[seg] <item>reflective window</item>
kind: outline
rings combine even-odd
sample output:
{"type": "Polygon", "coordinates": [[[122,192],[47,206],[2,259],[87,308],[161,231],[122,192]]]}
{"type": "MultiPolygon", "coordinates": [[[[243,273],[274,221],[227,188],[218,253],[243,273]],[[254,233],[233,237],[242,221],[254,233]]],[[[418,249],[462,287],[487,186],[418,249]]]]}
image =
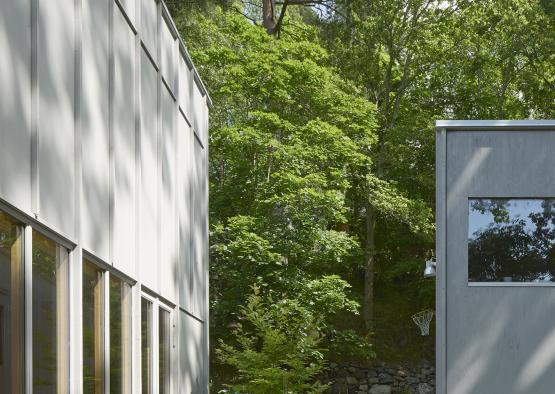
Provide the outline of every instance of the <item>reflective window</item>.
{"type": "Polygon", "coordinates": [[[63,311],[62,300],[67,300],[67,296],[60,273],[63,264],[67,262],[68,254],[67,250],[39,233],[33,230],[32,261],[32,315],[33,371],[33,392],[43,394],[58,392],[59,376],[62,372],[59,367],[62,361],[63,350],[68,340],[67,333],[63,330],[65,322],[62,315],[63,311]]]}
{"type": "Polygon", "coordinates": [[[83,358],[83,386],[85,394],[101,394],[103,391],[103,312],[102,271],[96,265],[84,260],[83,267],[83,358]]]}
{"type": "Polygon", "coordinates": [[[169,373],[170,365],[170,314],[167,310],[160,308],[159,311],[159,394],[170,394],[170,377],[169,373]]]}
{"type": "Polygon", "coordinates": [[[127,350],[125,339],[126,334],[126,330],[128,326],[125,312],[126,308],[124,303],[129,286],[114,275],[110,275],[109,287],[110,305],[110,393],[124,393],[125,369],[125,354],[127,350]]]}
{"type": "Polygon", "coordinates": [[[142,351],[141,355],[142,363],[142,368],[141,372],[142,380],[142,394],[151,394],[152,392],[152,337],[152,303],[142,297],[141,304],[141,339],[142,351]]]}
{"type": "Polygon", "coordinates": [[[23,229],[4,213],[0,212],[0,394],[9,394],[23,391],[23,335],[24,331],[23,318],[23,265],[22,261],[23,247],[23,229]]]}
{"type": "Polygon", "coordinates": [[[105,393],[105,386],[109,383],[109,393],[123,393],[128,379],[127,373],[130,365],[130,336],[127,331],[131,328],[128,298],[130,294],[130,286],[115,275],[104,270],[93,263],[86,260],[83,263],[83,383],[84,393],[96,394],[105,393]],[[105,335],[109,335],[109,341],[104,341],[105,335]],[[109,381],[104,374],[109,373],[109,381]],[[106,363],[106,357],[109,357],[109,364],[106,363]],[[109,367],[109,371],[105,370],[109,367]]]}
{"type": "Polygon", "coordinates": [[[555,199],[469,199],[468,255],[468,277],[470,282],[529,282],[534,283],[555,282],[555,199]]]}

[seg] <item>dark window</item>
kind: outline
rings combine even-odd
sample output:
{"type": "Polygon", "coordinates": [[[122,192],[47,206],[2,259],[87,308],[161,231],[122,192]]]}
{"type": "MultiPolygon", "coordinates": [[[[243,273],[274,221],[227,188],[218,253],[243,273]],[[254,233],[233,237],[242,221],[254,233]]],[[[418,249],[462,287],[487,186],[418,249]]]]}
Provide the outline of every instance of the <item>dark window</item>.
{"type": "Polygon", "coordinates": [[[104,391],[103,374],[103,351],[104,347],[103,334],[103,303],[102,276],[103,272],[93,264],[84,260],[83,267],[83,367],[83,391],[87,394],[100,394],[104,391]]]}
{"type": "Polygon", "coordinates": [[[169,373],[170,363],[170,312],[160,308],[159,311],[159,384],[159,394],[170,394],[170,377],[169,373]]]}
{"type": "Polygon", "coordinates": [[[555,198],[533,199],[517,199],[499,198],[493,199],[479,198],[471,198],[469,202],[468,255],[468,278],[470,282],[525,282],[536,283],[555,282],[555,198]]]}
{"type": "Polygon", "coordinates": [[[9,394],[23,391],[23,353],[24,314],[23,303],[24,299],[23,292],[23,263],[22,259],[23,247],[23,229],[6,214],[0,211],[0,394],[9,394]]]}
{"type": "Polygon", "coordinates": [[[124,324],[125,320],[123,302],[124,299],[125,283],[113,275],[110,275],[110,307],[109,311],[110,315],[110,394],[118,394],[123,392],[124,374],[124,341],[125,329],[124,324]]]}
{"type": "Polygon", "coordinates": [[[33,392],[42,394],[58,392],[60,367],[63,348],[68,339],[62,328],[65,323],[61,310],[61,301],[68,298],[60,277],[60,268],[69,256],[67,250],[36,231],[33,231],[32,284],[32,310],[33,342],[33,392]]]}
{"type": "Polygon", "coordinates": [[[142,297],[141,304],[141,338],[142,350],[141,354],[142,362],[142,394],[150,394],[152,391],[152,361],[151,357],[152,345],[152,303],[142,297]]]}

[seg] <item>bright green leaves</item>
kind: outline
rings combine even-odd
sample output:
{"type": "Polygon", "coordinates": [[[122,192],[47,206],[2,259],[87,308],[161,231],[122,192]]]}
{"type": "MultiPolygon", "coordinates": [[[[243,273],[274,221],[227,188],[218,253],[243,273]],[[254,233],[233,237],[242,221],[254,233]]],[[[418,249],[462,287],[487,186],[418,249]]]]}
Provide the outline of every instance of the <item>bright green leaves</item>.
{"type": "Polygon", "coordinates": [[[314,379],[324,366],[324,358],[323,351],[320,347],[321,338],[318,329],[318,317],[296,299],[275,299],[269,296],[262,296],[255,286],[255,293],[249,297],[239,316],[240,322],[233,331],[232,335],[235,341],[235,346],[220,342],[220,347],[217,351],[218,358],[223,362],[236,368],[238,373],[229,385],[232,392],[253,394],[280,393],[320,393],[326,390],[324,386],[314,379]]]}
{"type": "Polygon", "coordinates": [[[432,210],[428,207],[424,201],[414,199],[410,199],[404,196],[400,192],[392,183],[381,180],[372,176],[368,176],[368,182],[370,186],[369,201],[383,217],[392,221],[406,224],[415,233],[422,233],[431,236],[434,230],[432,210]]]}

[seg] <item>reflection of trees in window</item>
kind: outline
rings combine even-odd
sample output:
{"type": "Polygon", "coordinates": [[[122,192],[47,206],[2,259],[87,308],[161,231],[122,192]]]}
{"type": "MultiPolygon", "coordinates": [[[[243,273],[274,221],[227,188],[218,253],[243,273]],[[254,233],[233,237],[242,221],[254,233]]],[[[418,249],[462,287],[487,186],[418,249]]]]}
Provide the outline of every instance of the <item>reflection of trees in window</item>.
{"type": "Polygon", "coordinates": [[[57,393],[57,369],[58,365],[57,338],[58,334],[57,317],[57,291],[56,280],[58,265],[61,260],[61,248],[53,242],[34,230],[33,235],[32,279],[33,341],[33,392],[38,394],[57,393]]]}
{"type": "Polygon", "coordinates": [[[151,358],[152,344],[151,340],[152,336],[152,303],[142,297],[141,302],[141,343],[142,351],[141,355],[142,381],[142,394],[150,394],[152,391],[152,365],[151,358]]]}
{"type": "Polygon", "coordinates": [[[159,394],[166,394],[170,392],[169,376],[170,360],[170,336],[169,332],[170,328],[170,313],[163,309],[159,309],[159,365],[159,394]]]}
{"type": "Polygon", "coordinates": [[[110,277],[110,288],[109,292],[110,300],[110,382],[110,393],[122,393],[123,375],[123,334],[123,309],[122,305],[123,301],[124,282],[112,275],[110,277]]]}
{"type": "Polygon", "coordinates": [[[499,199],[491,200],[481,199],[470,201],[471,219],[480,220],[472,214],[487,215],[479,219],[488,218],[489,222],[470,235],[468,247],[469,261],[469,281],[487,282],[494,281],[537,282],[555,282],[555,200],[550,199],[538,200],[517,200],[499,199]]]}
{"type": "Polygon", "coordinates": [[[102,299],[102,271],[93,264],[86,261],[83,264],[83,288],[82,292],[83,302],[83,393],[87,394],[101,394],[103,391],[103,345],[102,334],[103,330],[102,299]]]}
{"type": "Polygon", "coordinates": [[[5,213],[0,212],[0,394],[9,394],[23,391],[23,350],[23,320],[22,245],[22,228],[5,213]]]}

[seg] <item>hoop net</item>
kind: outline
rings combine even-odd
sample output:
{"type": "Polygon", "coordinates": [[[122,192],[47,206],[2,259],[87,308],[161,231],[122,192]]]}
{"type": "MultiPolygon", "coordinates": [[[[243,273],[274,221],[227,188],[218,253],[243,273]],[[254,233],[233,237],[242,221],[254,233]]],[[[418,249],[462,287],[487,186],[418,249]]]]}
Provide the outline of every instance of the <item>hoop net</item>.
{"type": "Polygon", "coordinates": [[[430,323],[433,317],[435,311],[427,309],[429,310],[424,310],[413,315],[412,318],[415,324],[420,328],[421,334],[422,336],[426,336],[430,334],[429,333],[430,323]]]}

